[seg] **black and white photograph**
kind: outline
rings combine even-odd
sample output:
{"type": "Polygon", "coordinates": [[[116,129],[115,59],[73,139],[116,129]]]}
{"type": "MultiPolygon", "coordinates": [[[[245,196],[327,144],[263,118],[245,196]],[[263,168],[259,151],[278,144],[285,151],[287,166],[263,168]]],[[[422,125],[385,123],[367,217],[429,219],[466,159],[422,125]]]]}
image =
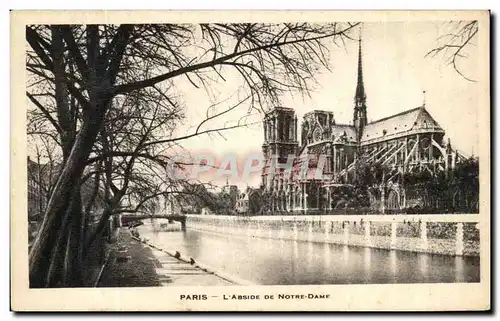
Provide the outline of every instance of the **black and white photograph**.
{"type": "MultiPolygon", "coordinates": [[[[411,296],[413,286],[429,297],[434,286],[464,286],[458,300],[478,309],[489,307],[489,170],[489,12],[425,12],[391,13],[307,14],[292,16],[268,13],[204,14],[198,19],[158,12],[149,20],[145,13],[136,20],[131,12],[123,19],[93,19],[92,13],[76,15],[74,20],[52,16],[54,22],[18,11],[18,62],[17,85],[18,132],[13,161],[20,178],[11,194],[18,205],[11,213],[12,246],[16,248],[12,272],[23,291],[39,295],[81,293],[124,293],[124,302],[110,300],[108,309],[137,310],[128,304],[136,291],[158,290],[151,301],[165,301],[165,310],[200,310],[219,309],[235,310],[300,309],[337,302],[340,289],[355,287],[357,295],[380,288],[376,304],[387,304],[382,292],[405,285],[400,295],[411,296]]],[[[19,308],[40,304],[21,300],[18,292],[19,308]]],[[[434,303],[419,310],[440,308],[434,303]]]]}

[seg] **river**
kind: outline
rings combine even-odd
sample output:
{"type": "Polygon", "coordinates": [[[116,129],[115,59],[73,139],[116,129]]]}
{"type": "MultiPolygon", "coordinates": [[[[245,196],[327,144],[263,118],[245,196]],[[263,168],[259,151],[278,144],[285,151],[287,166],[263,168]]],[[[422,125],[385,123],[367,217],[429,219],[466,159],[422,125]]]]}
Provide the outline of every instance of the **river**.
{"type": "Polygon", "coordinates": [[[141,235],[160,247],[173,251],[179,251],[183,257],[191,257],[214,268],[261,285],[356,284],[421,283],[479,282],[479,257],[457,257],[368,248],[331,244],[260,238],[245,235],[239,236],[192,230],[185,231],[153,232],[150,226],[145,225],[138,228],[141,235]]]}

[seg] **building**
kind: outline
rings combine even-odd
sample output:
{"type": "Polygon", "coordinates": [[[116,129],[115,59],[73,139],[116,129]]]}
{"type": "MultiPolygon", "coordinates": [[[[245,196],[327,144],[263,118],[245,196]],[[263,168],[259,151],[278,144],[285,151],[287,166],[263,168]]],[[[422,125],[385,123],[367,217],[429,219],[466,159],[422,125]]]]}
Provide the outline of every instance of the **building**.
{"type": "MultiPolygon", "coordinates": [[[[38,231],[44,218],[44,214],[52,192],[57,182],[59,175],[63,168],[62,163],[52,162],[42,163],[40,159],[35,158],[35,160],[27,156],[27,182],[29,234],[29,240],[31,241],[38,231]]],[[[81,201],[86,211],[88,203],[92,201],[92,205],[89,209],[87,222],[96,222],[100,217],[105,207],[104,192],[99,188],[95,194],[95,181],[94,177],[90,177],[81,185],[81,201]]]]}
{"type": "Polygon", "coordinates": [[[29,156],[27,159],[27,180],[28,186],[27,190],[28,194],[28,217],[32,220],[39,220],[42,216],[50,196],[50,189],[54,182],[53,167],[50,163],[44,164],[34,161],[29,156]]]}
{"type": "Polygon", "coordinates": [[[226,195],[228,198],[228,203],[230,204],[227,204],[228,210],[235,210],[237,205],[237,202],[240,196],[240,192],[237,185],[229,185],[229,183],[227,179],[226,181],[226,185],[222,188],[221,195],[226,195]]]}
{"type": "Polygon", "coordinates": [[[444,142],[445,132],[426,109],[425,100],[421,106],[368,123],[367,112],[368,107],[363,80],[362,45],[359,39],[359,46],[356,90],[355,88],[352,125],[336,123],[333,111],[315,110],[304,115],[298,140],[298,121],[294,110],[290,108],[278,107],[266,114],[264,121],[264,141],[262,149],[266,162],[262,172],[262,187],[271,197],[270,211],[275,212],[332,210],[332,196],[339,187],[345,186],[354,180],[356,163],[364,162],[371,164],[380,164],[392,169],[384,179],[383,186],[371,190],[369,196],[372,205],[383,210],[405,208],[410,203],[418,203],[417,198],[407,200],[407,192],[399,182],[402,175],[416,171],[426,171],[433,173],[450,169],[466,158],[451,147],[450,141],[444,142]]]}
{"type": "Polygon", "coordinates": [[[58,173],[60,170],[60,165],[49,163],[42,163],[38,160],[35,161],[28,156],[27,159],[27,192],[28,196],[27,201],[28,209],[28,239],[31,244],[38,231],[42,222],[43,216],[50,197],[50,193],[56,181],[58,173]]]}
{"type": "Polygon", "coordinates": [[[161,200],[160,205],[158,211],[159,214],[170,215],[178,215],[182,212],[183,208],[183,201],[180,197],[176,197],[176,195],[174,194],[166,194],[161,196],[161,200]]]}
{"type": "Polygon", "coordinates": [[[236,203],[236,212],[239,214],[247,214],[249,210],[249,197],[248,193],[242,192],[238,197],[236,203]]]}

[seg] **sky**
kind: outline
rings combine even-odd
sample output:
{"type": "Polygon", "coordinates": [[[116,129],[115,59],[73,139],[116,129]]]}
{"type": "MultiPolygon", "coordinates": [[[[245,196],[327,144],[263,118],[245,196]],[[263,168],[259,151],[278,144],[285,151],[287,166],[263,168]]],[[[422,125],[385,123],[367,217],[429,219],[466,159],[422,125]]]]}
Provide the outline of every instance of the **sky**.
{"type": "MultiPolygon", "coordinates": [[[[478,154],[478,130],[477,116],[478,96],[484,84],[468,81],[461,76],[440,57],[425,57],[426,53],[435,47],[437,38],[449,31],[450,26],[442,22],[420,22],[409,22],[364,23],[362,29],[363,73],[367,104],[368,120],[372,121],[422,105],[425,97],[426,108],[446,132],[446,137],[450,138],[453,146],[467,155],[478,154]]],[[[295,109],[299,120],[299,130],[302,115],[316,109],[333,111],[336,123],[352,123],[353,101],[356,85],[357,75],[358,41],[350,41],[343,47],[331,46],[330,71],[325,70],[317,75],[318,84],[309,97],[287,95],[282,98],[283,106],[295,109]]],[[[217,135],[203,135],[183,142],[183,146],[194,154],[208,152],[223,160],[228,154],[243,157],[249,153],[260,153],[263,140],[263,125],[259,123],[248,128],[239,128],[224,132],[224,137],[217,135]]],[[[186,105],[186,122],[177,133],[193,132],[193,126],[206,116],[205,112],[210,103],[203,89],[196,89],[192,87],[186,90],[189,94],[184,97],[186,105]]],[[[468,58],[461,61],[460,69],[468,78],[478,79],[478,55],[475,48],[471,47],[468,58]]],[[[237,119],[247,111],[247,107],[241,105],[239,109],[212,123],[211,126],[221,126],[226,122],[237,119]]],[[[235,84],[221,83],[220,88],[215,89],[220,98],[237,95],[235,84]]],[[[250,180],[243,181],[229,177],[229,183],[237,185],[241,188],[258,185],[260,181],[259,175],[253,175],[250,180]]],[[[259,122],[263,116],[257,114],[250,117],[249,122],[259,122]]],[[[226,177],[218,177],[215,184],[226,184],[226,177]]]]}

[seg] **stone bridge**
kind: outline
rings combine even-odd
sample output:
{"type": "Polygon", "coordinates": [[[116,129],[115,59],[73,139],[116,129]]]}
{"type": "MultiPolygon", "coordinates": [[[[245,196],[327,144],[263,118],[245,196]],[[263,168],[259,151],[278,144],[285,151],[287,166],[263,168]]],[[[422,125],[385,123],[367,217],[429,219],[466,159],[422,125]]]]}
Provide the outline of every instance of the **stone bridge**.
{"type": "Polygon", "coordinates": [[[143,214],[139,215],[135,214],[121,214],[120,217],[121,225],[126,226],[130,223],[136,221],[140,221],[145,219],[149,219],[158,218],[166,219],[170,222],[176,221],[181,223],[181,228],[184,232],[186,229],[186,216],[184,215],[172,214],[174,215],[163,215],[159,214],[149,215],[143,214]]]}

